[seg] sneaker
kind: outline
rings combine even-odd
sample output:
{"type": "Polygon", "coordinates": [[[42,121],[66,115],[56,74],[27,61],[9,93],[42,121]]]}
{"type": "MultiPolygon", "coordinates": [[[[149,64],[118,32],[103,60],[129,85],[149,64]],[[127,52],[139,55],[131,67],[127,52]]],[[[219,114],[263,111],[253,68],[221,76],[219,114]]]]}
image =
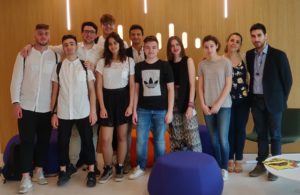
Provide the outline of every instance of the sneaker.
{"type": "Polygon", "coordinates": [[[43,171],[35,171],[33,174],[32,181],[36,182],[41,185],[45,185],[49,183],[48,182],[44,175],[43,171]]]}
{"type": "Polygon", "coordinates": [[[104,184],[108,182],[112,177],[112,167],[107,165],[107,166],[104,167],[104,171],[101,177],[98,182],[101,184],[104,184]]]}
{"type": "Polygon", "coordinates": [[[226,169],[222,169],[222,173],[223,181],[227,181],[229,176],[228,175],[228,171],[226,169]]]}
{"type": "Polygon", "coordinates": [[[66,184],[70,179],[70,175],[66,172],[64,171],[60,171],[59,174],[57,184],[58,186],[62,186],[66,184]]]}
{"type": "Polygon", "coordinates": [[[262,163],[258,163],[254,169],[250,172],[249,171],[249,176],[252,177],[257,177],[265,173],[266,171],[266,169],[262,163]]]}
{"type": "Polygon", "coordinates": [[[67,171],[66,172],[69,176],[70,178],[73,174],[77,173],[77,169],[75,168],[73,164],[71,164],[71,163],[67,165],[66,169],[67,171]]]}
{"type": "Polygon", "coordinates": [[[121,167],[118,163],[115,167],[116,173],[115,177],[115,181],[119,182],[123,180],[124,178],[123,171],[124,173],[124,167],[122,164],[121,167]]]}
{"type": "Polygon", "coordinates": [[[24,194],[31,190],[33,185],[32,186],[31,178],[29,177],[22,177],[22,178],[19,189],[19,194],[24,194]]]}
{"type": "Polygon", "coordinates": [[[145,171],[141,169],[139,165],[134,169],[133,174],[132,172],[129,176],[129,179],[133,180],[136,179],[141,176],[145,175],[145,171]]]}
{"type": "Polygon", "coordinates": [[[268,175],[267,179],[268,177],[268,181],[276,181],[278,178],[279,177],[269,172],[268,175]]]}
{"type": "Polygon", "coordinates": [[[87,184],[86,182],[87,187],[94,187],[96,184],[96,176],[95,172],[88,172],[87,179],[87,184]]]}

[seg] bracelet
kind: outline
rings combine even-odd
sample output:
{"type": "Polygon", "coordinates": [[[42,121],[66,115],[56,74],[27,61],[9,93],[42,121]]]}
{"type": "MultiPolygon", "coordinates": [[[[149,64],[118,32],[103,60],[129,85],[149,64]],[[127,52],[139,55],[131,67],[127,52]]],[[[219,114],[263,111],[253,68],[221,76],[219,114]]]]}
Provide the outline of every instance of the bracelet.
{"type": "Polygon", "coordinates": [[[188,107],[194,108],[194,102],[188,102],[188,107]]]}
{"type": "Polygon", "coordinates": [[[55,111],[51,112],[51,116],[58,114],[56,113],[58,112],[53,112],[55,111]]]}

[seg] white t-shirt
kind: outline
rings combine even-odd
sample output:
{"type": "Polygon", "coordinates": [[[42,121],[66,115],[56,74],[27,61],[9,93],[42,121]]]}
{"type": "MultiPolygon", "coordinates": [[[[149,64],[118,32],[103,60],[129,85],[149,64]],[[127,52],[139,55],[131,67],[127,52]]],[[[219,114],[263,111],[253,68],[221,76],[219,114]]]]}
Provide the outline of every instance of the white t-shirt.
{"type": "MultiPolygon", "coordinates": [[[[88,116],[90,112],[90,106],[88,94],[88,88],[87,83],[86,72],[83,67],[78,57],[76,60],[72,61],[65,59],[62,63],[61,68],[59,74],[59,92],[57,106],[57,114],[58,118],[67,120],[80,119],[84,118],[88,116]]],[[[56,71],[56,66],[52,74],[52,82],[58,82],[58,79],[56,71]]],[[[94,74],[88,69],[88,81],[95,80],[94,74]]]]}
{"type": "Polygon", "coordinates": [[[60,55],[57,55],[57,61],[56,60],[55,54],[52,50],[48,49],[42,52],[42,53],[34,48],[33,48],[29,55],[25,60],[25,65],[24,63],[24,59],[19,53],[15,62],[10,89],[11,95],[11,99],[12,103],[19,102],[21,107],[26,110],[33,111],[41,113],[45,113],[50,111],[51,93],[52,90],[51,77],[52,72],[56,64],[60,59],[60,55]]]}
{"type": "MultiPolygon", "coordinates": [[[[204,89],[204,100],[206,105],[209,106],[213,106],[214,102],[220,97],[225,86],[227,77],[232,77],[232,65],[231,61],[224,57],[220,57],[217,61],[204,60],[199,63],[198,68],[198,76],[202,76],[204,81],[203,85],[204,89]]],[[[221,107],[231,107],[232,103],[230,93],[228,93],[221,107]]]]}
{"type": "Polygon", "coordinates": [[[129,75],[134,75],[134,68],[135,64],[133,59],[129,57],[127,57],[125,61],[116,63],[117,62],[112,62],[110,66],[105,66],[105,59],[100,59],[97,65],[96,70],[97,71],[103,76],[103,87],[107,89],[116,89],[123,88],[127,86],[129,81],[129,75]]]}

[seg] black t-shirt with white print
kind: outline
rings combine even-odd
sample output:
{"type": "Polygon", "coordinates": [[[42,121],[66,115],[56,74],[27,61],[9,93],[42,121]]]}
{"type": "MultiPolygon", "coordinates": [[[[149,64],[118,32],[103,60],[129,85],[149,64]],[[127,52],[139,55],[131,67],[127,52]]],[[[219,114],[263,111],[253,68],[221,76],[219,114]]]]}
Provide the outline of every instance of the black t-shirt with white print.
{"type": "Polygon", "coordinates": [[[166,110],[168,107],[168,95],[167,84],[173,82],[174,82],[173,74],[171,66],[165,61],[159,60],[153,64],[149,64],[145,61],[136,64],[135,69],[135,82],[140,84],[139,91],[138,108],[141,108],[153,110],[166,110]]]}

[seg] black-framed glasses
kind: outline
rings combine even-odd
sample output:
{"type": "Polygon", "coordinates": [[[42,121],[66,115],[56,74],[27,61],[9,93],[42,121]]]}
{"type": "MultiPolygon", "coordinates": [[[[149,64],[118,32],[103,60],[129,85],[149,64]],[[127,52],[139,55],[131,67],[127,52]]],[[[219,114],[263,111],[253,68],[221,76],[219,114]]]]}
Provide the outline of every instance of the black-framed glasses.
{"type": "Polygon", "coordinates": [[[96,34],[96,31],[92,30],[83,30],[83,33],[88,34],[96,34]]]}

